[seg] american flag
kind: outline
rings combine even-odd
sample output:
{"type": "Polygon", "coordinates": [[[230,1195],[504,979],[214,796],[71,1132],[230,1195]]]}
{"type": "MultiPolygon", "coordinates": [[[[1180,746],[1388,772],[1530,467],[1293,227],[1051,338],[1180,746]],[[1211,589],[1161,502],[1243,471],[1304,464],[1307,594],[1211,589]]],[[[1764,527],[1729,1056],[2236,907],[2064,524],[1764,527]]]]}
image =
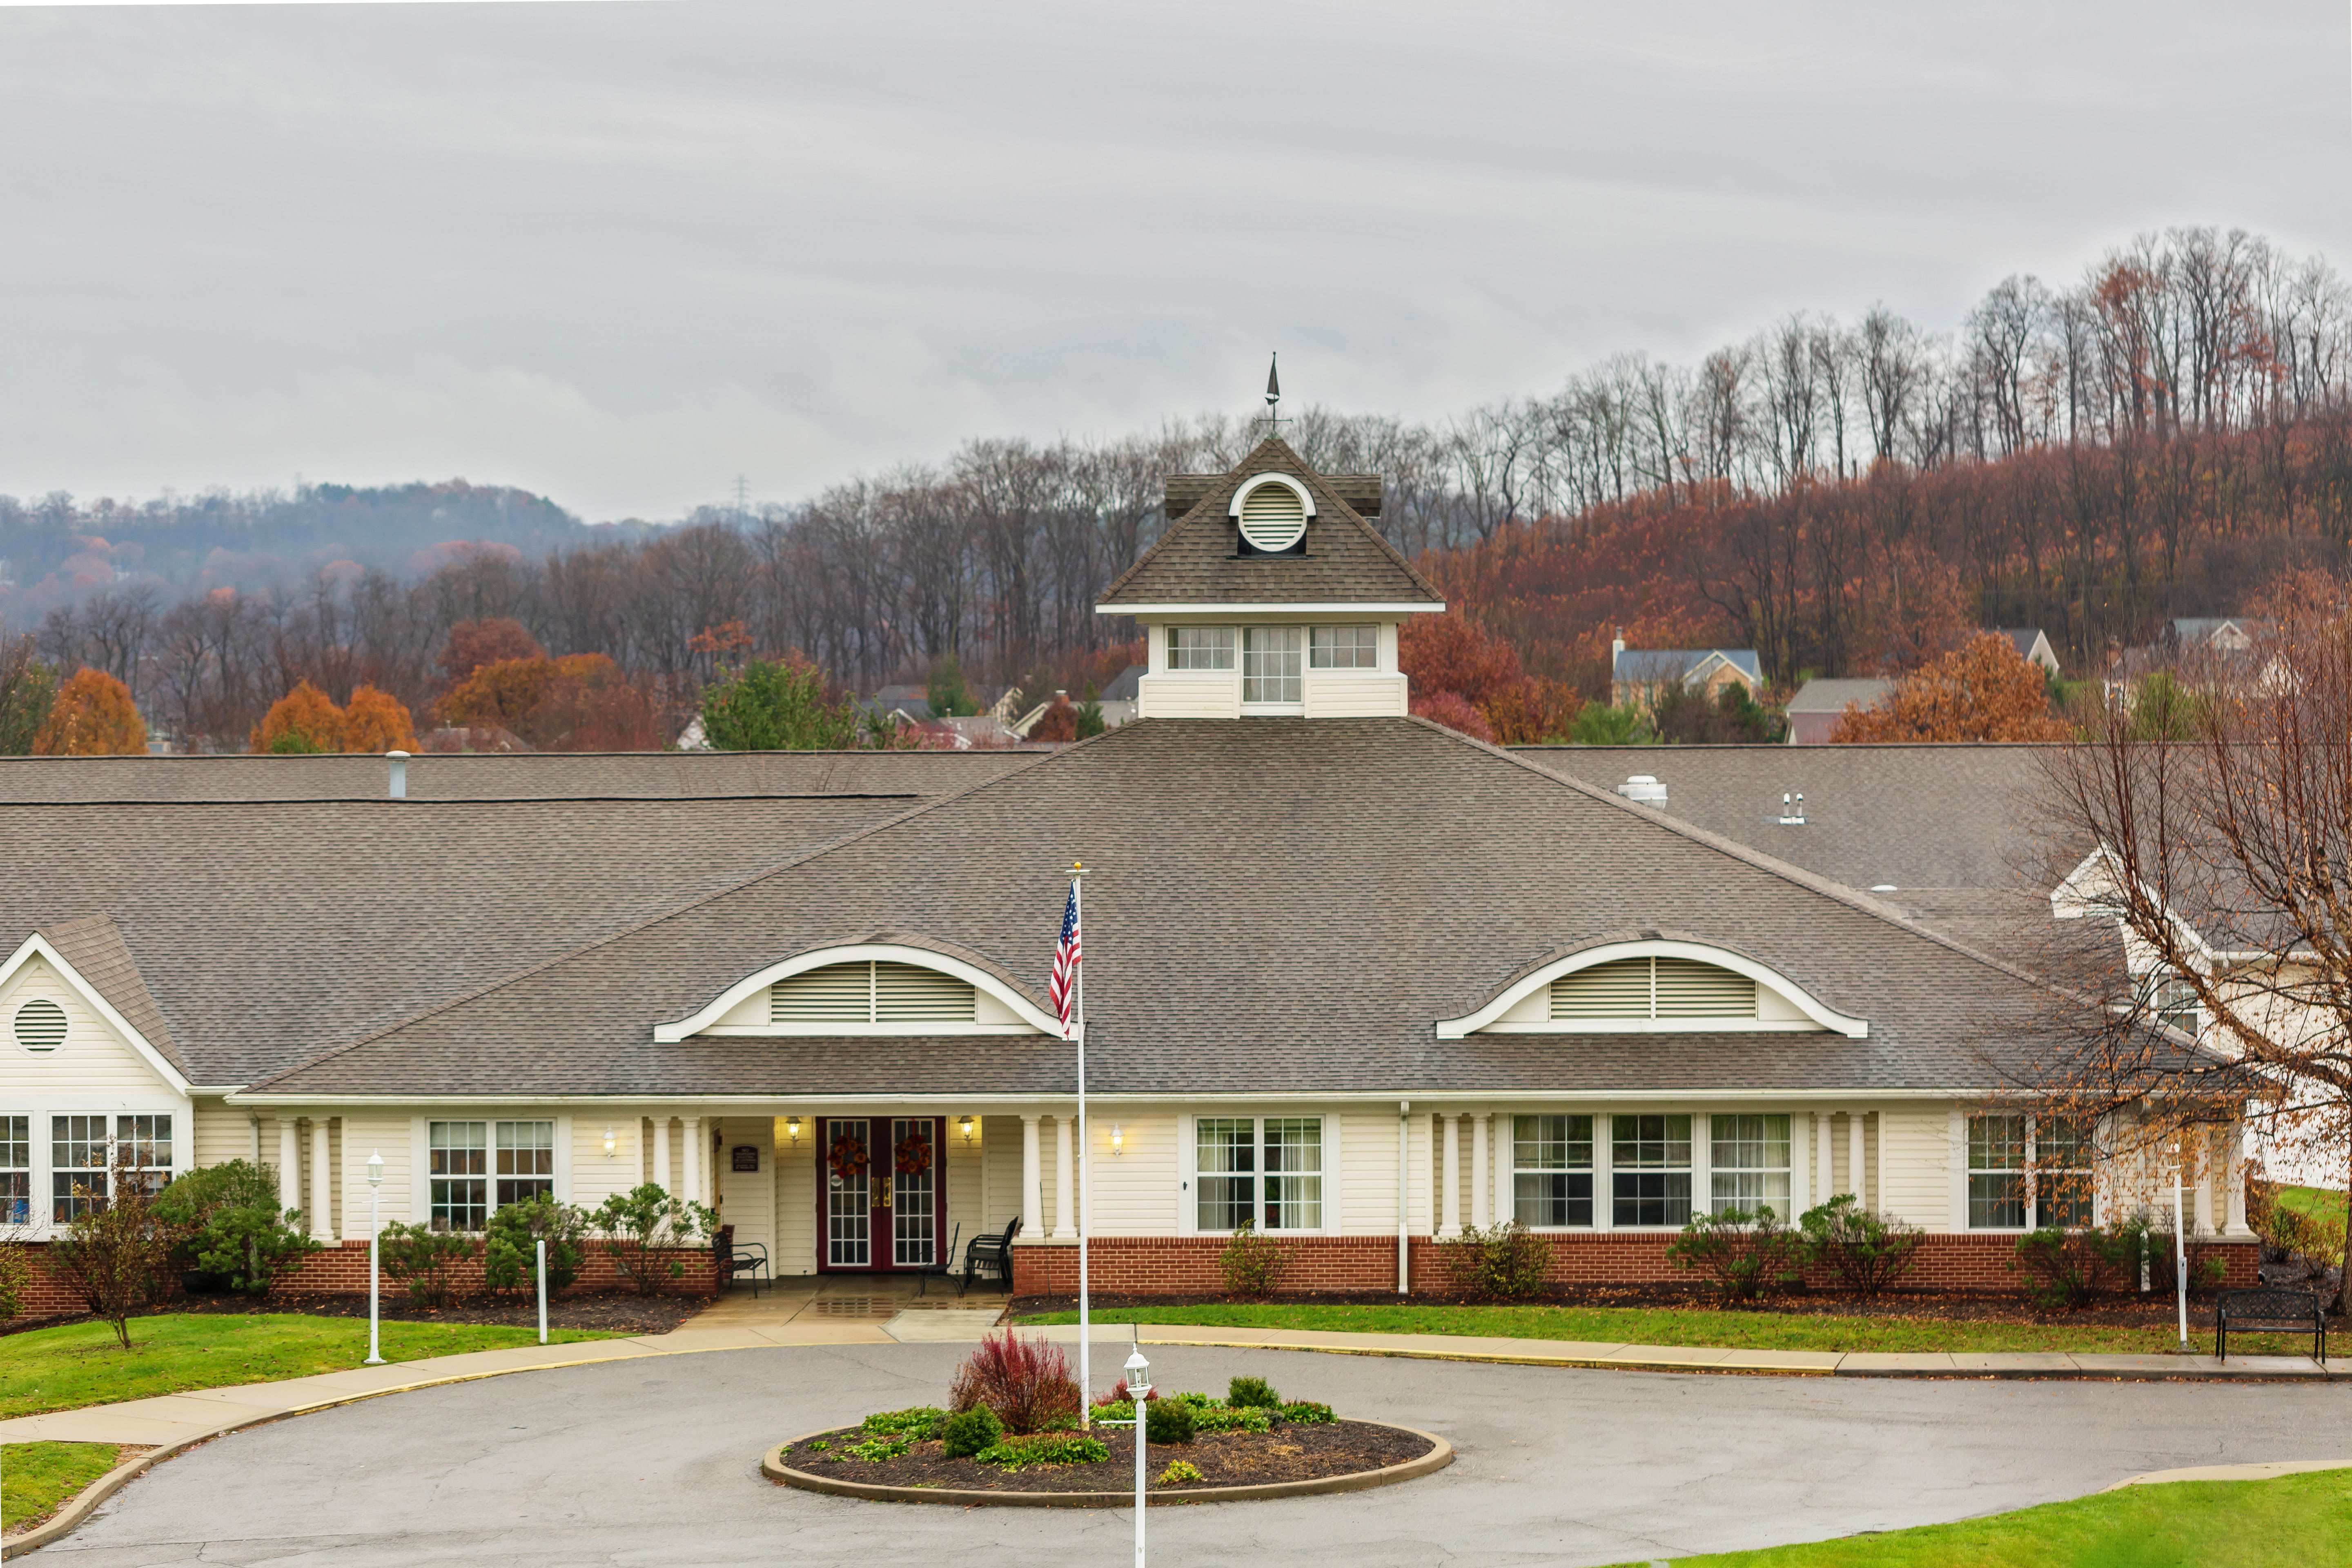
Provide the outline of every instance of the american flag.
{"type": "Polygon", "coordinates": [[[1074,994],[1078,968],[1082,960],[1077,884],[1073,880],[1068,896],[1050,980],[1048,996],[1065,1030],[1066,1038],[1070,1037],[1074,994]]]}

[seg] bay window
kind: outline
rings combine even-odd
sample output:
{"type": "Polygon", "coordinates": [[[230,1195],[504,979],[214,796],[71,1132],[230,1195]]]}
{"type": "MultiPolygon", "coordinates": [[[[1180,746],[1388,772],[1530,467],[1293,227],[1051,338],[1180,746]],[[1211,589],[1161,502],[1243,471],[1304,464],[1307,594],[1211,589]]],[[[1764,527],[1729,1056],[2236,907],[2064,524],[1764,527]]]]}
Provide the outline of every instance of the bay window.
{"type": "Polygon", "coordinates": [[[1680,1226],[1689,1220],[1691,1209],[1691,1118],[1686,1115],[1620,1115],[1612,1117],[1612,1224],[1621,1226],[1680,1226]]]}
{"type": "Polygon", "coordinates": [[[1323,1223],[1322,1118],[1311,1117],[1198,1117],[1194,1121],[1195,1228],[1203,1233],[1237,1231],[1246,1226],[1261,1231],[1320,1229],[1323,1223]]]}
{"type": "Polygon", "coordinates": [[[1785,1114],[1717,1114],[1710,1117],[1710,1210],[1718,1215],[1732,1207],[1753,1213],[1767,1206],[1784,1221],[1790,1218],[1790,1118],[1785,1114]]]}
{"type": "Polygon", "coordinates": [[[1514,1216],[1522,1226],[1537,1228],[1591,1226],[1593,1222],[1592,1163],[1592,1118],[1588,1115],[1522,1115],[1512,1118],[1514,1216]]]}

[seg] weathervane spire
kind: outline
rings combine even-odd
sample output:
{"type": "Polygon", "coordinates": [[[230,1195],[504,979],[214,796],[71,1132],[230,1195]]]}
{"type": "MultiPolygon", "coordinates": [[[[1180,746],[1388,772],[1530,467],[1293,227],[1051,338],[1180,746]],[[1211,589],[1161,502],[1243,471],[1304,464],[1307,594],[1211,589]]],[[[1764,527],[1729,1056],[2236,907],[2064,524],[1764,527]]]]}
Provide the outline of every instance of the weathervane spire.
{"type": "Polygon", "coordinates": [[[1270,427],[1270,433],[1278,436],[1280,425],[1286,422],[1279,414],[1278,407],[1281,395],[1278,381],[1278,352],[1270,355],[1269,374],[1265,395],[1267,407],[1265,418],[1270,427]]]}

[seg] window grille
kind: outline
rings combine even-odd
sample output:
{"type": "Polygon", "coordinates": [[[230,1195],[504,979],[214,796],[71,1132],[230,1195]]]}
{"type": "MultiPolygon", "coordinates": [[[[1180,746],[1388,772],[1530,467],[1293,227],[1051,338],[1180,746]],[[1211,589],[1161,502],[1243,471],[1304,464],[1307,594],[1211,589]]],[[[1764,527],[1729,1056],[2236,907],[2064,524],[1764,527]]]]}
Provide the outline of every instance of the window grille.
{"type": "Polygon", "coordinates": [[[1521,1225],[1535,1227],[1590,1226],[1593,1223],[1592,1162],[1592,1120],[1591,1116],[1528,1115],[1512,1118],[1514,1215],[1521,1225]]]}
{"type": "Polygon", "coordinates": [[[1196,1119],[1196,1225],[1201,1231],[1234,1231],[1251,1224],[1255,1211],[1256,1153],[1254,1120],[1246,1118],[1202,1118],[1196,1119]]]}
{"type": "Polygon", "coordinates": [[[499,1121],[496,1125],[496,1206],[553,1196],[554,1151],[554,1123],[551,1121],[499,1121]]]}
{"type": "Polygon", "coordinates": [[[1309,638],[1310,668],[1336,669],[1374,669],[1378,666],[1379,631],[1376,626],[1318,626],[1310,629],[1309,638]]]}
{"type": "Polygon", "coordinates": [[[1686,1115],[1612,1116],[1612,1224],[1619,1226],[1681,1226],[1689,1220],[1691,1205],[1691,1118],[1686,1115]]]}
{"type": "Polygon", "coordinates": [[[1304,629],[1297,627],[1248,627],[1244,635],[1243,703],[1297,703],[1303,701],[1303,658],[1304,629]]]}
{"type": "Polygon", "coordinates": [[[2026,1119],[2023,1115],[1985,1115],[1968,1118],[1968,1187],[1969,1224],[1971,1228],[2022,1228],[2026,1223],[2025,1159],[2026,1119]]]}
{"type": "Polygon", "coordinates": [[[1710,1199],[1713,1213],[1735,1207],[1751,1212],[1768,1206],[1783,1220],[1791,1219],[1790,1182],[1790,1118],[1785,1114],[1711,1115],[1710,1120],[1710,1199]]]}
{"type": "Polygon", "coordinates": [[[2037,1117],[2032,1120],[2033,1150],[2032,1224],[2039,1226],[2084,1227],[2094,1224],[2093,1137],[2084,1123],[2072,1119],[2037,1117]]]}
{"type": "Polygon", "coordinates": [[[59,1115],[51,1117],[52,1222],[67,1225],[80,1215],[103,1209],[109,1194],[109,1154],[108,1117],[101,1115],[59,1115]]]}
{"type": "Polygon", "coordinates": [[[1234,667],[1235,636],[1233,626],[1171,626],[1168,628],[1169,664],[1171,670],[1232,670],[1234,667]]]}
{"type": "Polygon", "coordinates": [[[30,1118],[26,1116],[0,1116],[0,1224],[27,1226],[31,1219],[31,1152],[30,1118]]]}
{"type": "Polygon", "coordinates": [[[488,1125],[480,1121],[435,1121],[428,1126],[428,1178],[431,1229],[436,1232],[478,1232],[485,1230],[489,1209],[488,1125]]]}

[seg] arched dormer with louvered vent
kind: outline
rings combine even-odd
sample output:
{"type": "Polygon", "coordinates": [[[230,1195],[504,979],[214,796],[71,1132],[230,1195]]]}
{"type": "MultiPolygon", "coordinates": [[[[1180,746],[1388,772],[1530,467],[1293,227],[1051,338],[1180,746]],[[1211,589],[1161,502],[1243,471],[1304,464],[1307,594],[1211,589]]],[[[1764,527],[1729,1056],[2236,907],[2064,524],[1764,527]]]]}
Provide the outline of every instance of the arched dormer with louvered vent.
{"type": "Polygon", "coordinates": [[[1859,1038],[1867,1037],[1867,1020],[1837,1012],[1779,972],[1730,950],[1686,940],[1647,938],[1599,944],[1547,961],[1524,973],[1474,1014],[1437,1024],[1437,1038],[1455,1039],[1475,1033],[1648,1033],[1826,1032],[1859,1038]]]}
{"type": "Polygon", "coordinates": [[[695,1015],[655,1028],[656,1041],[671,1044],[696,1036],[899,1036],[1061,1034],[1058,1024],[990,970],[949,954],[897,943],[862,943],[811,950],[745,976],[695,1015]]]}
{"type": "Polygon", "coordinates": [[[1290,474],[1273,470],[1251,477],[1236,489],[1227,508],[1237,530],[1237,552],[1245,555],[1304,554],[1307,522],[1316,515],[1316,501],[1307,486],[1290,474]]]}

